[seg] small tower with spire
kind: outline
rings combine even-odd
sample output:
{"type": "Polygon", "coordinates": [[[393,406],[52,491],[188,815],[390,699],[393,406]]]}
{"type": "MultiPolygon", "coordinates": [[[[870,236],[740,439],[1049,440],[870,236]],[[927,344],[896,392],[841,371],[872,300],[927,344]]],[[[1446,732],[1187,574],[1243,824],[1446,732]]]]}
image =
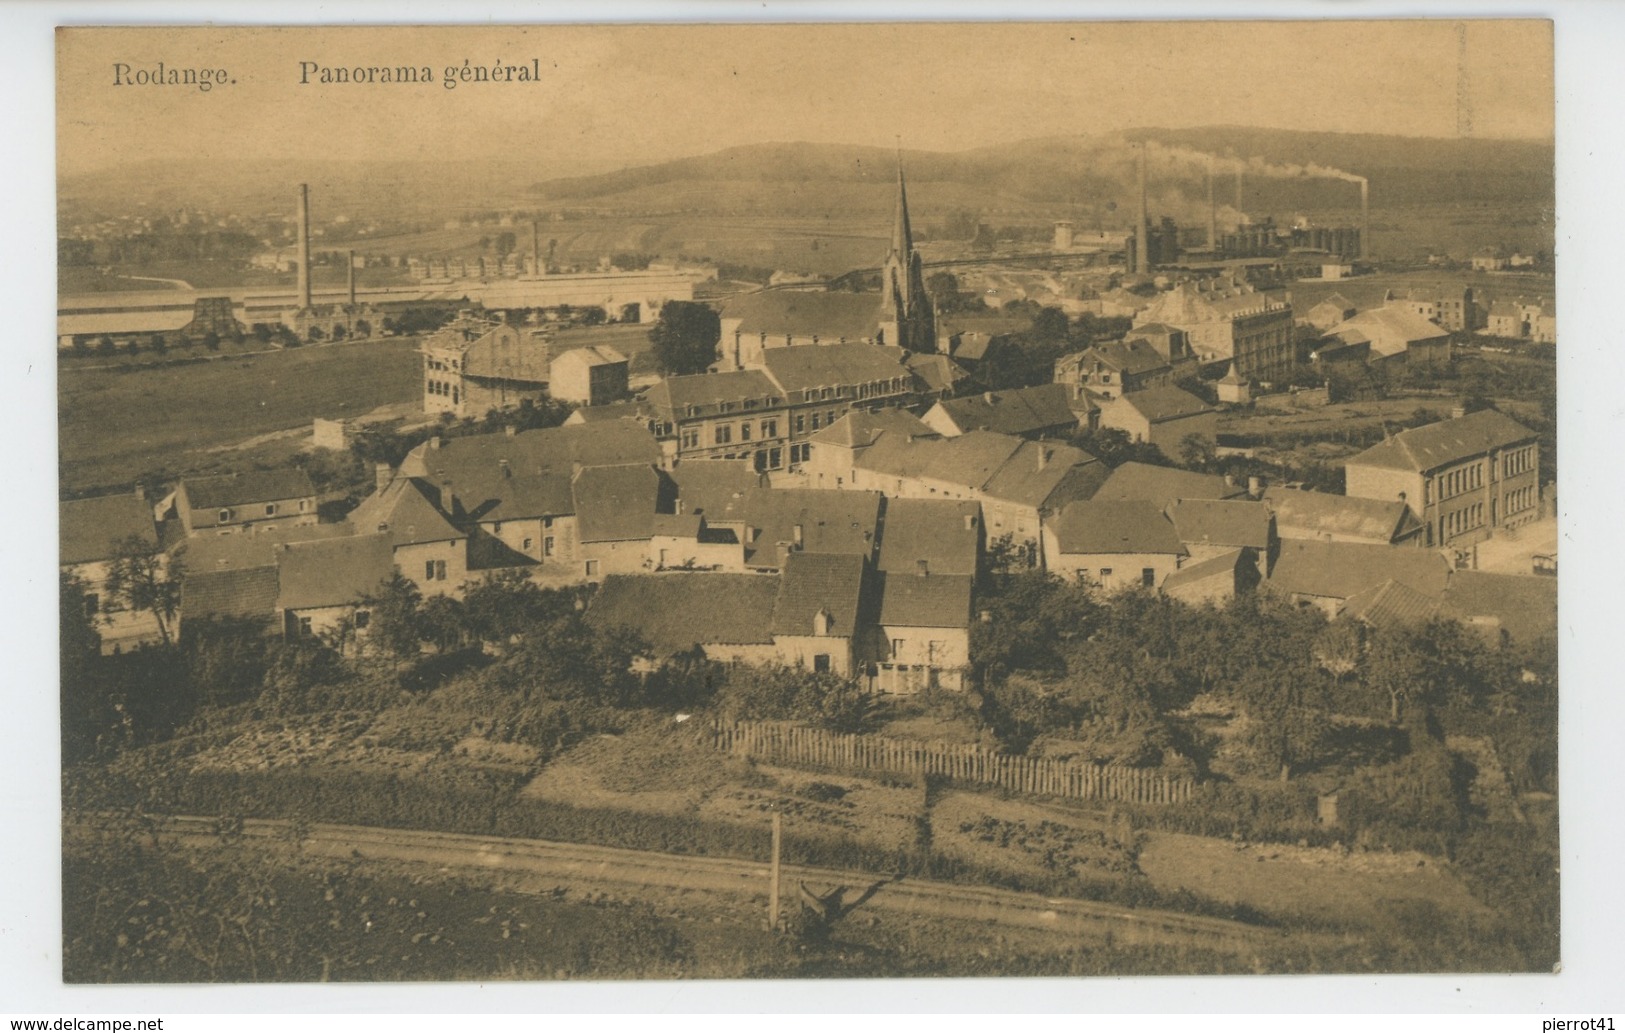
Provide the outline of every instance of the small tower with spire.
{"type": "Polygon", "coordinates": [[[881,343],[917,352],[936,352],[936,331],[933,307],[925,288],[921,256],[914,248],[908,212],[904,174],[899,146],[898,159],[896,210],[890,248],[882,268],[882,286],[883,298],[880,317],[881,343]]]}

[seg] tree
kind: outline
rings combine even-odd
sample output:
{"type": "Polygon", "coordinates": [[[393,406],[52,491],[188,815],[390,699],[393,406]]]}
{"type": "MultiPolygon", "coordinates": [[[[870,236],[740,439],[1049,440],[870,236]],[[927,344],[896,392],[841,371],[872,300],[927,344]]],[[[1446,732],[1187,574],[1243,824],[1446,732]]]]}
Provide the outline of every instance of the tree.
{"type": "Polygon", "coordinates": [[[659,320],[649,333],[656,362],[665,375],[684,375],[704,372],[717,359],[717,346],[720,339],[720,320],[717,312],[701,302],[669,301],[662,306],[659,320]]]}
{"type": "Polygon", "coordinates": [[[418,656],[425,631],[420,610],[421,594],[416,584],[397,571],[382,581],[377,590],[361,601],[368,613],[368,639],[397,660],[418,656]]]}
{"type": "Polygon", "coordinates": [[[180,605],[181,583],[184,574],[179,559],[168,559],[139,535],[132,535],[116,543],[105,584],[109,595],[131,609],[149,612],[155,617],[163,644],[167,647],[173,643],[172,629],[180,605]]]}
{"type": "Polygon", "coordinates": [[[81,358],[87,356],[91,353],[91,348],[87,340],[81,336],[75,336],[70,345],[70,350],[73,356],[81,358]]]}
{"type": "Polygon", "coordinates": [[[1037,312],[1033,319],[1032,334],[1041,341],[1052,341],[1066,338],[1068,334],[1069,322],[1065,313],[1058,308],[1044,307],[1037,312]]]}
{"type": "Polygon", "coordinates": [[[97,354],[104,357],[112,357],[116,352],[116,344],[110,336],[104,334],[98,340],[96,348],[97,354]]]}
{"type": "Polygon", "coordinates": [[[1206,472],[1217,456],[1214,441],[1206,436],[1193,433],[1184,436],[1179,447],[1180,459],[1185,468],[1206,472]]]}
{"type": "Polygon", "coordinates": [[[75,574],[63,569],[59,582],[59,634],[61,687],[60,698],[62,746],[65,764],[92,752],[99,734],[111,725],[115,716],[105,697],[100,656],[100,638],[89,603],[89,586],[75,574]]]}

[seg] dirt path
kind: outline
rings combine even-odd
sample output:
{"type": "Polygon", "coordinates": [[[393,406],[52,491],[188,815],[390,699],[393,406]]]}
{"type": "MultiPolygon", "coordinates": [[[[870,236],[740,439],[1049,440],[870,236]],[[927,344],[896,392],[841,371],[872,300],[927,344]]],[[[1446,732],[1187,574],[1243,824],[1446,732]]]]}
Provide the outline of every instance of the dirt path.
{"type": "MultiPolygon", "coordinates": [[[[770,868],[764,863],[721,858],[688,856],[555,842],[325,824],[312,825],[298,848],[310,856],[412,863],[449,871],[460,868],[521,877],[520,886],[534,892],[610,886],[643,894],[698,893],[767,900],[770,868]]],[[[861,907],[925,917],[949,918],[1052,933],[1070,941],[1181,945],[1247,953],[1283,935],[1275,931],[1230,921],[994,889],[798,865],[784,865],[781,880],[783,899],[793,907],[801,884],[821,895],[842,887],[848,907],[863,897],[861,907]]],[[[184,845],[206,846],[220,843],[213,818],[171,818],[165,833],[184,845]]],[[[287,821],[245,821],[243,835],[253,849],[291,849],[287,821]]]]}

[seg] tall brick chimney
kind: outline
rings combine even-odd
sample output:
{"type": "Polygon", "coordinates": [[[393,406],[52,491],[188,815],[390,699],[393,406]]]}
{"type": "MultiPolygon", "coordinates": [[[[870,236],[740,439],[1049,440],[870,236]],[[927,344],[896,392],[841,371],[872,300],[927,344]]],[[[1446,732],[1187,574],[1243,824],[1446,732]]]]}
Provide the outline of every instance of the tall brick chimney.
{"type": "Polygon", "coordinates": [[[297,235],[298,257],[298,277],[297,284],[298,304],[301,309],[310,309],[312,305],[310,270],[309,211],[308,185],[301,183],[298,190],[297,235]]]}
{"type": "Polygon", "coordinates": [[[356,253],[351,249],[348,253],[348,304],[353,310],[357,303],[357,292],[355,266],[356,253]]]}

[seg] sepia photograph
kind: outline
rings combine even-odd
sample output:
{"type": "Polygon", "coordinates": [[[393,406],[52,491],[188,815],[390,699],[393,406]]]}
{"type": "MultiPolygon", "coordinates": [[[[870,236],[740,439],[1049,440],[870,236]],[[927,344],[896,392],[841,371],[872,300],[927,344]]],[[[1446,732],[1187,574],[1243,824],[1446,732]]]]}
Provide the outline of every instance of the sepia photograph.
{"type": "Polygon", "coordinates": [[[1540,17],[1394,20],[906,22],[417,26],[60,26],[55,34],[55,261],[61,788],[60,976],[63,984],[362,983],[1553,973],[1560,969],[1557,236],[1554,23],[1540,17]]]}

